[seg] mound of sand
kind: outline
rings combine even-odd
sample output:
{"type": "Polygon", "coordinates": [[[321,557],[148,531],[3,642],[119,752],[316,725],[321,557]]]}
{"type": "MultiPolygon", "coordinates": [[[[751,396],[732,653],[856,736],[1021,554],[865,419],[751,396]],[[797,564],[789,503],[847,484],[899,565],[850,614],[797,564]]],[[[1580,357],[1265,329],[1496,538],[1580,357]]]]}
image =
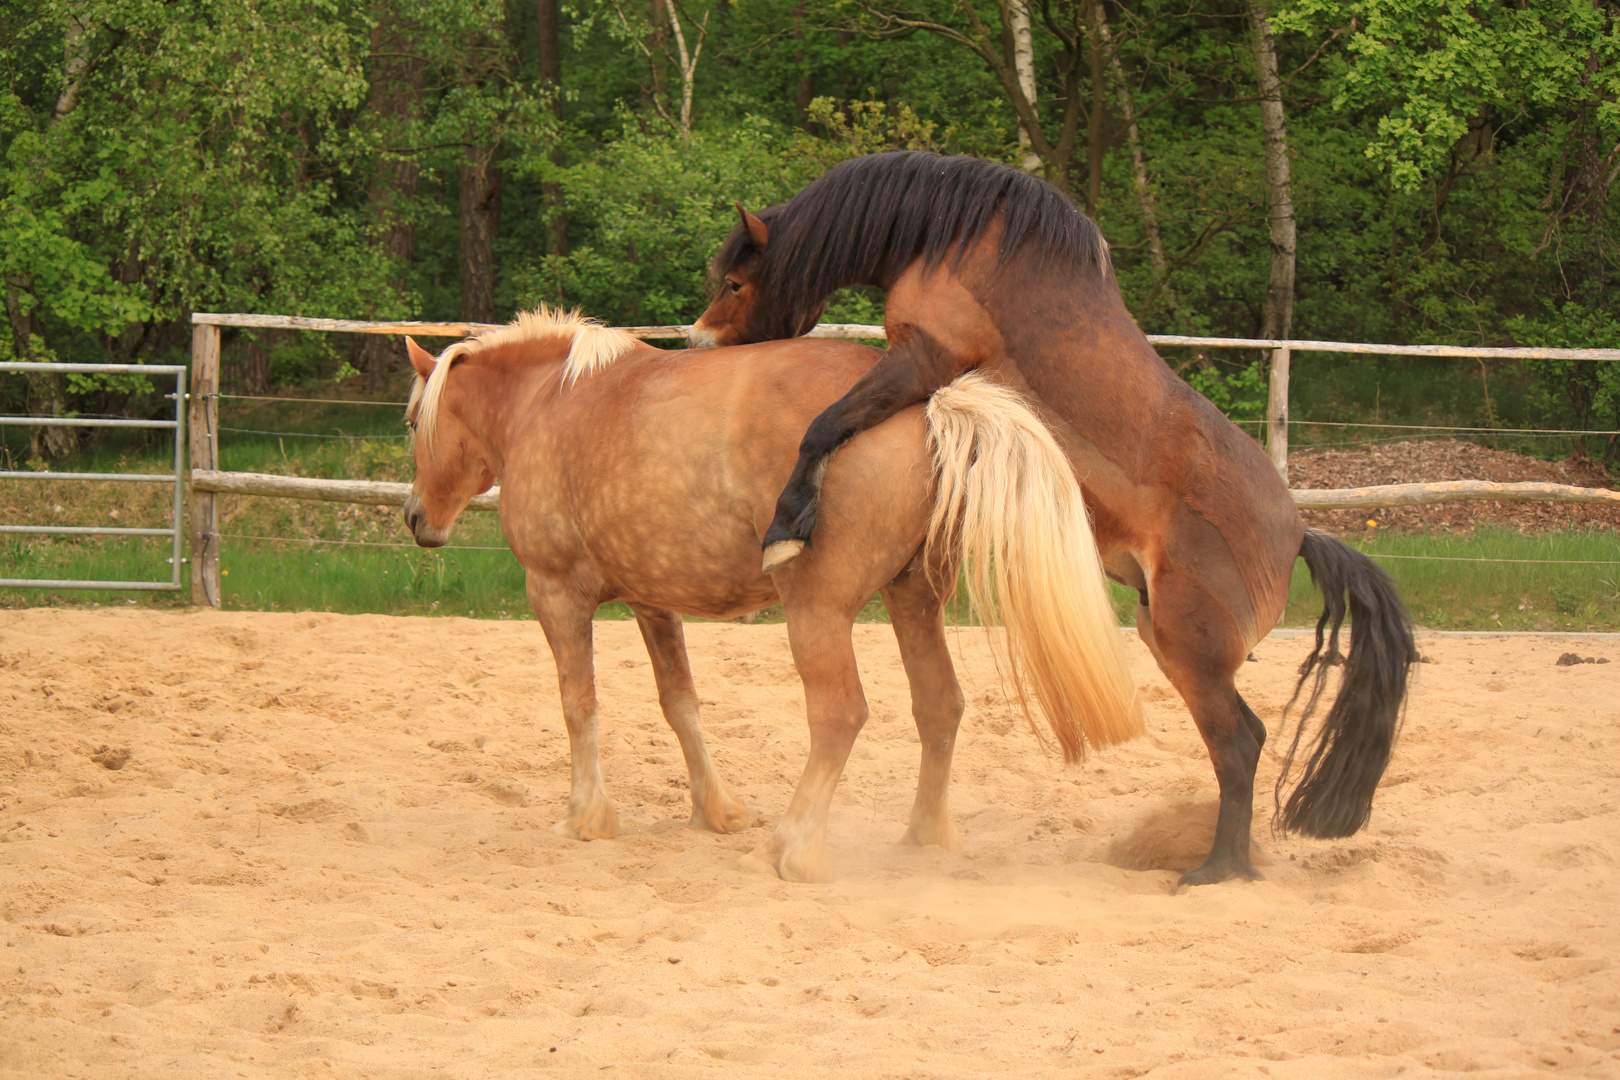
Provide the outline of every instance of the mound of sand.
{"type": "MultiPolygon", "coordinates": [[[[624,828],[618,840],[578,844],[549,832],[566,799],[567,753],[549,655],[537,627],[512,623],[305,615],[34,610],[4,614],[0,634],[0,1068],[4,1077],[582,1075],[1272,1077],[1620,1075],[1620,870],[1620,705],[1613,665],[1556,666],[1561,652],[1620,658],[1615,641],[1428,639],[1404,733],[1366,833],[1340,843],[1273,839],[1258,821],[1266,881],[1170,893],[1178,871],[1196,862],[1212,831],[1215,783],[1184,708],[1133,638],[1130,653],[1150,708],[1150,738],[1068,769],[1040,750],[997,686],[982,632],[961,631],[955,643],[969,700],[953,800],[966,851],[898,848],[919,753],[893,637],[883,625],[856,628],[873,717],[852,758],[832,816],[837,883],[797,887],[738,868],[785,806],[807,748],[801,698],[781,626],[697,625],[687,631],[719,767],[765,824],[729,837],[689,829],[682,759],[657,710],[650,671],[633,623],[598,624],[604,767],[624,828]]],[[[1269,639],[1242,673],[1242,691],[1273,729],[1308,641],[1269,639]]],[[[1278,762],[1267,752],[1260,779],[1267,792],[1278,762]]]]}

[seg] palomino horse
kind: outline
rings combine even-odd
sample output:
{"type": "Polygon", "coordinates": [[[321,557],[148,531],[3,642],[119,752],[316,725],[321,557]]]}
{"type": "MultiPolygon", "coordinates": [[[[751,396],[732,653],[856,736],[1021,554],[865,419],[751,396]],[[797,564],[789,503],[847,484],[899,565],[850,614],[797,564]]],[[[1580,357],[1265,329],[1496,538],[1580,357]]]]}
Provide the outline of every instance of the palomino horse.
{"type": "Polygon", "coordinates": [[[1057,432],[1085,492],[1107,574],[1139,594],[1138,627],[1163,671],[1187,702],[1212,759],[1221,794],[1215,841],[1207,860],[1182,878],[1185,885],[1256,876],[1250,858],[1253,781],[1266,729],[1236,691],[1234,673],[1284,610],[1295,557],[1302,556],[1327,600],[1315,647],[1300,676],[1317,673],[1306,714],[1322,692],[1327,665],[1335,661],[1347,592],[1354,631],[1341,686],[1294,790],[1282,805],[1286,768],[1278,786],[1278,825],[1318,837],[1346,836],[1364,826],[1398,726],[1414,651],[1410,621],[1390,579],[1370,560],[1326,535],[1305,529],[1283,481],[1256,444],[1165,366],[1127,312],[1099,229],[1055,187],[1015,169],[977,159],[898,151],[855,159],[831,170],[787,203],[743,218],[714,261],[724,283],[689,335],[692,345],[723,345],[793,337],[811,329],[833,290],[863,284],[887,291],[888,354],[807,429],[799,458],[764,540],[767,568],[793,558],[816,535],[823,470],[838,446],[972,369],[988,369],[1027,394],[1057,432]],[[1324,654],[1323,627],[1331,621],[1332,634],[1324,654]]]}
{"type": "Polygon", "coordinates": [[[527,593],[555,656],[572,758],[572,786],[560,834],[583,839],[611,837],[618,827],[598,763],[591,620],[599,604],[619,598],[632,608],[651,658],[662,711],[680,741],[689,771],[694,824],[731,832],[752,820],[718,776],[703,740],[679,614],[726,619],[781,601],[808,711],[812,750],[791,805],[759,855],[786,879],[827,878],[826,823],[834,788],[867,712],[852,646],[853,619],[876,591],[888,605],[909,682],[922,749],[921,774],[905,841],[960,849],[945,797],[962,700],[943,635],[943,600],[965,558],[973,600],[1004,617],[1015,688],[1027,681],[1068,757],[1139,733],[1140,715],[1082,503],[1060,446],[1015,394],[976,375],[944,389],[924,408],[907,409],[854,442],[833,467],[816,550],[768,576],[760,571],[758,544],[805,427],[881,358],[882,352],[849,343],[798,341],[692,353],[668,353],[584,318],[541,310],[433,356],[408,342],[417,378],[406,420],[415,428],[416,477],[404,513],[419,545],[439,546],[470,499],[499,481],[502,530],[527,574],[527,593]]]}

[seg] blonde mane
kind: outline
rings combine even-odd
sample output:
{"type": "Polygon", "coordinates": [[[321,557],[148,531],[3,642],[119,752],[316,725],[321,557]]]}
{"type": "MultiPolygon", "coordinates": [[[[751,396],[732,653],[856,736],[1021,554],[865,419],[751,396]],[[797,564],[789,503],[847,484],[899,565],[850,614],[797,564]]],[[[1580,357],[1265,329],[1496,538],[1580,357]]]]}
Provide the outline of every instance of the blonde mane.
{"type": "Polygon", "coordinates": [[[520,313],[510,324],[480,333],[448,347],[439,356],[431,376],[425,381],[419,376],[414,380],[405,416],[414,420],[415,435],[431,449],[436,417],[453,362],[458,358],[502,346],[559,339],[572,341],[562,371],[561,386],[570,387],[580,378],[603,370],[641,342],[624,330],[604,326],[596,319],[583,316],[578,308],[571,310],[553,309],[543,304],[534,311],[520,313]]]}

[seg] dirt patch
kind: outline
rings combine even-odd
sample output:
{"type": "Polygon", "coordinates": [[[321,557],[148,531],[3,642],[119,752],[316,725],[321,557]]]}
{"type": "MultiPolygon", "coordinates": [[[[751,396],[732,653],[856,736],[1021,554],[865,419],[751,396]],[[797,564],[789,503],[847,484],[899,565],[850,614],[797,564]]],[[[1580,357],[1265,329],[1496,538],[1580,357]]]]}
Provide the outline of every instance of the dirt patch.
{"type": "MultiPolygon", "coordinates": [[[[1312,451],[1289,456],[1290,484],[1296,488],[1342,488],[1438,481],[1549,482],[1581,487],[1616,488],[1601,464],[1585,458],[1550,462],[1515,453],[1489,449],[1470,442],[1448,439],[1429,441],[1406,441],[1355,449],[1312,451]]],[[[1366,532],[1368,520],[1377,520],[1377,528],[1442,533],[1470,533],[1483,526],[1529,533],[1581,529],[1620,530],[1620,509],[1590,504],[1490,501],[1367,510],[1303,510],[1306,523],[1338,534],[1366,532]]]]}

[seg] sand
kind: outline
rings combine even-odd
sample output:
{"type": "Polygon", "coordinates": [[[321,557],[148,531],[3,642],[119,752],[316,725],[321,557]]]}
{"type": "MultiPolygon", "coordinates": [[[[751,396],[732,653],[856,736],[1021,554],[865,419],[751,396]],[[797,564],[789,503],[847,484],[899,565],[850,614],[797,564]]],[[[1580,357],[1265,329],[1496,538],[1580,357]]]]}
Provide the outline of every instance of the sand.
{"type": "MultiPolygon", "coordinates": [[[[768,825],[725,837],[690,829],[682,759],[657,710],[648,663],[632,623],[598,624],[605,777],[622,813],[620,838],[581,844],[551,834],[566,798],[567,754],[548,651],[533,624],[325,615],[131,611],[7,611],[0,623],[0,1076],[344,1076],[1157,1077],[1620,1076],[1620,814],[1620,641],[1426,638],[1408,720],[1367,832],[1337,843],[1271,837],[1269,797],[1257,830],[1267,880],[1171,892],[1213,831],[1213,776],[1188,715],[1133,637],[1130,654],[1150,709],[1150,738],[1065,769],[1015,718],[996,682],[982,631],[955,638],[969,706],[957,762],[954,807],[966,850],[899,848],[919,754],[893,638],[883,625],[856,628],[873,719],[857,745],[833,810],[834,884],[793,886],[739,867],[768,825]],[[1570,650],[1616,664],[1554,666],[1570,650]]],[[[722,772],[767,824],[783,811],[808,743],[782,626],[695,624],[687,630],[711,743],[722,772]]],[[[1264,641],[1239,685],[1273,730],[1307,640],[1264,641]]],[[[1267,792],[1278,762],[1267,752],[1261,779],[1267,792]]]]}

